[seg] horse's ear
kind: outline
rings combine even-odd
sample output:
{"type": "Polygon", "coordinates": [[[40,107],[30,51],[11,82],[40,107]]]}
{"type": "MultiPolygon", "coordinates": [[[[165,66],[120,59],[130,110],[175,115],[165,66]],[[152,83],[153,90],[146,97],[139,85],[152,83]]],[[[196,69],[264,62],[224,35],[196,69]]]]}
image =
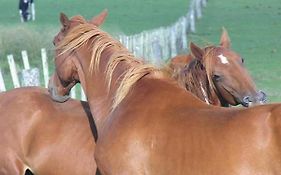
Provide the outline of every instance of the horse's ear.
{"type": "Polygon", "coordinates": [[[199,60],[202,60],[203,58],[204,51],[199,47],[192,42],[190,42],[190,50],[193,57],[199,60]]]}
{"type": "Polygon", "coordinates": [[[231,42],[227,31],[223,26],[222,30],[221,39],[220,40],[220,44],[222,47],[229,48],[231,47],[231,42]]]}
{"type": "Polygon", "coordinates": [[[69,25],[70,21],[67,16],[63,13],[60,13],[60,21],[63,27],[65,27],[69,25]]]}
{"type": "Polygon", "coordinates": [[[100,14],[94,17],[90,20],[90,23],[94,24],[96,26],[100,26],[104,21],[108,13],[108,10],[106,9],[104,9],[100,14]]]}

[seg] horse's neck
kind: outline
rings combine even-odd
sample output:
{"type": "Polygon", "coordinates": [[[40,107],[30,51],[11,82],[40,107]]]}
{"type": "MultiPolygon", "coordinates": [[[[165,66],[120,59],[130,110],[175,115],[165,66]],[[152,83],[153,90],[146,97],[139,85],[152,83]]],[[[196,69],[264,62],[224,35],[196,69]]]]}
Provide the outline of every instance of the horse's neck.
{"type": "MultiPolygon", "coordinates": [[[[98,131],[102,128],[104,122],[109,115],[111,111],[116,92],[119,86],[119,83],[122,78],[122,76],[127,69],[128,71],[128,64],[124,61],[122,61],[115,67],[110,80],[108,79],[106,71],[108,71],[107,67],[111,57],[116,53],[115,47],[109,47],[102,52],[100,56],[100,62],[98,67],[98,71],[93,70],[92,73],[88,73],[85,80],[86,92],[85,92],[89,102],[93,116],[97,125],[98,131]]],[[[89,63],[85,63],[84,68],[89,67],[89,63]]]]}
{"type": "Polygon", "coordinates": [[[200,79],[197,79],[197,80],[199,83],[200,88],[196,88],[199,90],[194,90],[199,98],[201,97],[201,100],[205,101],[206,103],[211,105],[220,106],[222,104],[220,99],[217,94],[217,93],[209,81],[206,74],[204,78],[200,79]]]}
{"type": "MultiPolygon", "coordinates": [[[[210,100],[210,104],[217,106],[221,106],[222,104],[218,96],[215,91],[215,90],[212,89],[210,92],[209,98],[210,100]]],[[[211,85],[210,88],[212,88],[211,85]]]]}

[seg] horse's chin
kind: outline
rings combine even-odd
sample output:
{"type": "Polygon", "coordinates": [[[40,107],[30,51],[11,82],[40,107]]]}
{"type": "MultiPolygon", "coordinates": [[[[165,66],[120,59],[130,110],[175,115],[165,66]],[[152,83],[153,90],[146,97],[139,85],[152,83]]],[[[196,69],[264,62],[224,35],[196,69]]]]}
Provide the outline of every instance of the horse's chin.
{"type": "Polygon", "coordinates": [[[244,107],[250,107],[251,103],[245,103],[242,98],[233,96],[235,103],[236,104],[230,104],[234,106],[241,105],[244,107]]]}
{"type": "Polygon", "coordinates": [[[229,95],[229,97],[227,98],[225,98],[227,103],[231,106],[236,106],[241,104],[243,107],[249,107],[250,105],[250,103],[246,103],[244,102],[242,97],[237,93],[236,92],[232,92],[228,91],[229,95]]]}
{"type": "Polygon", "coordinates": [[[228,92],[229,94],[230,95],[226,98],[227,97],[221,97],[224,99],[220,101],[222,102],[222,101],[226,104],[222,105],[226,107],[232,106],[236,106],[240,104],[244,105],[240,102],[239,98],[238,98],[234,95],[232,93],[228,92]]]}
{"type": "Polygon", "coordinates": [[[252,103],[247,103],[241,102],[240,104],[245,107],[249,107],[252,106],[252,103]]]}

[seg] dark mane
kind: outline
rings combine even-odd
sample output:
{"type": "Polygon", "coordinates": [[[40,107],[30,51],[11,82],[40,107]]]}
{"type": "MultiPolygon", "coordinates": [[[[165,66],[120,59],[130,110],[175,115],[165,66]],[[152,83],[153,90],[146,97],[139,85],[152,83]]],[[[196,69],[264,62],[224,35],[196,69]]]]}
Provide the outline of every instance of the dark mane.
{"type": "MultiPolygon", "coordinates": [[[[212,97],[215,95],[215,87],[212,82],[212,80],[210,76],[210,72],[206,69],[210,69],[211,64],[208,64],[209,60],[205,60],[205,55],[203,58],[198,59],[198,58],[194,59],[179,72],[179,79],[180,85],[188,90],[204,101],[208,104],[213,104],[217,103],[216,99],[212,97]],[[201,62],[203,61],[204,63],[201,62]]],[[[212,54],[212,52],[215,48],[215,46],[209,46],[203,49],[206,53],[206,55],[208,54],[212,54]]]]}

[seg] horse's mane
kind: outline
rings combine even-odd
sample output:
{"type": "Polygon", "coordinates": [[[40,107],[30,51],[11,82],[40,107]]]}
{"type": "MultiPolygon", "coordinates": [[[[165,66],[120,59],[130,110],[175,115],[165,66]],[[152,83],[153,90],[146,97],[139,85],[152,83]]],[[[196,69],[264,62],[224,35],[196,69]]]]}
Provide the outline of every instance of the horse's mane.
{"type": "Polygon", "coordinates": [[[209,100],[210,102],[209,95],[210,97],[209,90],[209,82],[205,80],[207,80],[207,76],[206,71],[204,67],[200,61],[196,59],[194,59],[185,67],[180,71],[178,77],[178,81],[180,85],[181,86],[194,94],[205,101],[206,103],[210,103],[209,100]]]}
{"type": "Polygon", "coordinates": [[[114,97],[112,106],[112,110],[124,99],[134,84],[145,75],[153,73],[158,72],[158,69],[151,65],[147,64],[140,60],[136,59],[136,57],[131,53],[118,41],[112,38],[108,33],[104,32],[97,27],[89,23],[85,22],[73,28],[65,37],[60,43],[57,48],[60,52],[62,54],[69,51],[73,51],[84,45],[89,44],[93,47],[91,51],[92,54],[90,62],[89,71],[90,73],[99,71],[99,66],[101,55],[107,48],[115,49],[113,53],[109,58],[106,68],[106,78],[108,85],[108,91],[110,90],[113,73],[119,63],[127,63],[129,66],[128,70],[123,73],[119,78],[120,80],[120,84],[116,92],[114,97]]]}
{"type": "Polygon", "coordinates": [[[179,84],[183,87],[190,91],[197,96],[205,101],[206,103],[213,104],[214,102],[212,98],[216,89],[214,84],[213,83],[211,75],[211,69],[212,63],[210,59],[210,54],[214,54],[214,52],[215,46],[209,46],[204,48],[204,50],[205,54],[203,58],[199,59],[194,59],[179,72],[178,79],[179,84]]]}

